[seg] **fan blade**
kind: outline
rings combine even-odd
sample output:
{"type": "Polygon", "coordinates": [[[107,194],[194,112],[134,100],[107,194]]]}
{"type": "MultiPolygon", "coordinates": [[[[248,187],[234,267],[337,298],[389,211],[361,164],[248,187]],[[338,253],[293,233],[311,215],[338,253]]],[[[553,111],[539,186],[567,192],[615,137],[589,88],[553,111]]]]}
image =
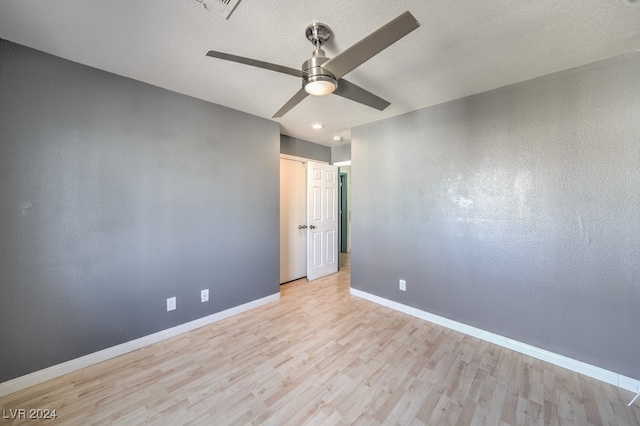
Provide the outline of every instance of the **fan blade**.
{"type": "Polygon", "coordinates": [[[420,24],[408,10],[379,29],[339,54],[322,65],[323,68],[331,72],[335,77],[339,79],[403,37],[420,26],[420,24]]]}
{"type": "Polygon", "coordinates": [[[363,104],[381,111],[390,105],[389,102],[358,86],[343,79],[338,80],[338,88],[332,93],[340,96],[363,104]]]}
{"type": "Polygon", "coordinates": [[[290,110],[308,96],[307,92],[303,89],[300,89],[275,115],[271,118],[279,118],[286,114],[290,110]]]}
{"type": "Polygon", "coordinates": [[[291,75],[297,77],[303,77],[303,72],[300,70],[288,67],[252,59],[234,55],[216,51],[210,50],[205,55],[212,57],[253,66],[291,75]]]}

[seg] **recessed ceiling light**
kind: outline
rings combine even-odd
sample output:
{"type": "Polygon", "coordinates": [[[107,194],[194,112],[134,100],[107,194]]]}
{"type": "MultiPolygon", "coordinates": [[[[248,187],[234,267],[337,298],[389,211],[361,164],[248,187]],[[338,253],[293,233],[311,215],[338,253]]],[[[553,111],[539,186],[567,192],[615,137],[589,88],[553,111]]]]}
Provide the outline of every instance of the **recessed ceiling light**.
{"type": "Polygon", "coordinates": [[[312,123],[311,126],[313,129],[321,129],[325,126],[323,124],[319,123],[312,123]]]}
{"type": "Polygon", "coordinates": [[[340,142],[338,141],[342,141],[342,137],[337,135],[335,136],[333,136],[333,141],[340,142]]]}

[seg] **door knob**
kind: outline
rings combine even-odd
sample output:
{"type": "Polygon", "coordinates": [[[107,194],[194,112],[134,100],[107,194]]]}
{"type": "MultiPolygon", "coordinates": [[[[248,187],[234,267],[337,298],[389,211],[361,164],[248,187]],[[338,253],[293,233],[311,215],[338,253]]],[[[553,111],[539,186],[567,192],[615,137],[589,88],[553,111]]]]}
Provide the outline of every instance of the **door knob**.
{"type": "Polygon", "coordinates": [[[298,229],[306,229],[307,227],[307,225],[300,225],[299,224],[298,229]]]}
{"type": "Polygon", "coordinates": [[[309,227],[310,229],[314,229],[317,228],[313,225],[310,225],[309,227]]]}

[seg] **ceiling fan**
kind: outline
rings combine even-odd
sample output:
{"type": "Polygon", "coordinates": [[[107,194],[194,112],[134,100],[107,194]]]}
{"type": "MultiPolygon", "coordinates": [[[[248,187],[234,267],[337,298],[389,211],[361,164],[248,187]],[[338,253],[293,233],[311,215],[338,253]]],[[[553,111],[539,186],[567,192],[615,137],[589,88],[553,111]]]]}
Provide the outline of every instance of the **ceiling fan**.
{"type": "Polygon", "coordinates": [[[331,29],[325,24],[316,22],[308,25],[305,32],[307,39],[313,43],[315,49],[311,58],[303,63],[301,70],[217,51],[209,50],[206,55],[212,57],[258,67],[302,78],[302,87],[272,118],[280,118],[303,100],[307,95],[322,96],[334,93],[345,98],[352,100],[382,111],[391,103],[354,84],[349,82],[342,77],[403,37],[421,25],[412,14],[407,11],[380,28],[333,58],[327,58],[321,48],[325,42],[331,38],[331,29]]]}

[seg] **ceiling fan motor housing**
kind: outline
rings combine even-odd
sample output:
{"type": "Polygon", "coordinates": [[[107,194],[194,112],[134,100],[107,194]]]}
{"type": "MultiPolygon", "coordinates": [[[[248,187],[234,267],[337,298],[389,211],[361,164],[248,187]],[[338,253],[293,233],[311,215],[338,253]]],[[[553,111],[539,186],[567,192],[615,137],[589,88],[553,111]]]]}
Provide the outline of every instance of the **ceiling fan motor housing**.
{"type": "Polygon", "coordinates": [[[313,95],[320,96],[331,93],[337,89],[338,85],[338,81],[332,73],[324,69],[321,65],[329,60],[322,49],[316,49],[313,54],[312,58],[306,61],[302,65],[302,70],[304,74],[302,86],[309,93],[313,95]],[[307,90],[307,85],[311,83],[317,83],[322,84],[323,81],[327,84],[324,86],[330,88],[331,84],[334,88],[327,93],[317,94],[307,90]]]}

